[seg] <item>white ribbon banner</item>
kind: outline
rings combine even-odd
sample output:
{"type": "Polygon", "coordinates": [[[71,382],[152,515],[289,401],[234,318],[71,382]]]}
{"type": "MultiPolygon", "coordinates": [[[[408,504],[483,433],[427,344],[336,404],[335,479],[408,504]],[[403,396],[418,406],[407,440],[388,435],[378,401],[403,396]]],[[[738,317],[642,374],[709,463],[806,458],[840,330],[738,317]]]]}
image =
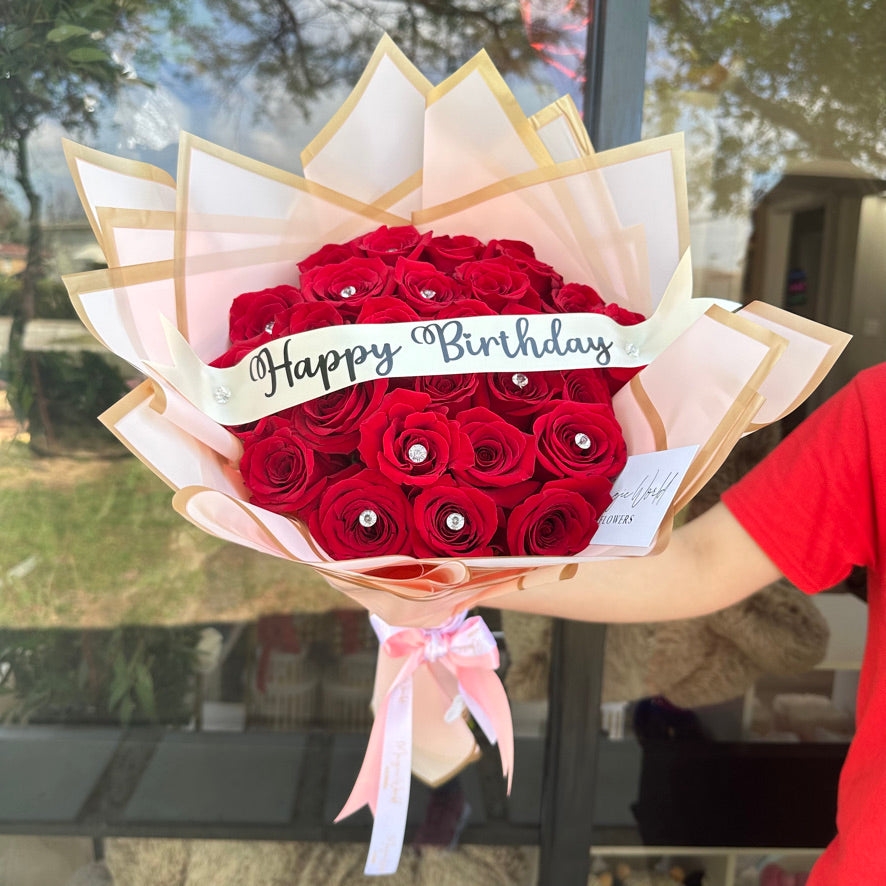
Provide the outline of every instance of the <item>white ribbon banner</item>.
{"type": "Polygon", "coordinates": [[[690,251],[686,250],[653,317],[634,326],[621,326],[605,315],[588,313],[488,316],[387,324],[353,324],[316,329],[278,339],[254,349],[233,368],[214,368],[203,363],[176,328],[164,316],[163,321],[173,365],[146,364],[207,416],[223,425],[241,425],[358,383],[387,378],[498,372],[532,372],[586,368],[639,367],[648,364],[715,303],[732,311],[739,305],[718,299],[691,298],[692,278],[690,251]]]}
{"type": "Polygon", "coordinates": [[[621,326],[607,316],[590,313],[489,316],[389,324],[353,324],[312,330],[274,340],[251,351],[235,367],[212,368],[200,360],[179,332],[166,321],[166,330],[173,366],[148,365],[206,415],[223,425],[243,424],[358,383],[387,378],[495,372],[532,372],[586,368],[639,367],[648,364],[711,305],[720,302],[710,299],[687,299],[668,308],[664,302],[652,318],[634,326],[621,326]]]}

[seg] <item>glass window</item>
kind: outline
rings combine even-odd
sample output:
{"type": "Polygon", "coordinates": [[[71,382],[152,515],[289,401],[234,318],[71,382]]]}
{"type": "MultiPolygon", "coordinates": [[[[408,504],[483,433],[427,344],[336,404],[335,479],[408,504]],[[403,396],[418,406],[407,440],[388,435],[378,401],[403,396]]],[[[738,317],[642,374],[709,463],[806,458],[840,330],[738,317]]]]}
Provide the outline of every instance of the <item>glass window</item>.
{"type": "MultiPolygon", "coordinates": [[[[0,40],[0,345],[0,708],[1,830],[87,835],[97,833],[363,841],[368,838],[368,813],[332,826],[358,769],[371,722],[370,703],[377,643],[363,612],[311,571],[219,540],[195,529],[170,507],[170,491],[99,425],[95,417],[140,382],[135,372],[92,340],[71,308],[59,276],[97,269],[105,262],[81,206],[60,145],[63,137],[175,173],[181,129],[284,170],[300,172],[299,154],[346,98],[385,31],[434,83],[485,48],[528,115],[567,93],[581,106],[587,21],[582,4],[520,2],[280,2],[269,0],[138,1],[8,4],[0,40]]],[[[518,847],[537,844],[547,702],[546,671],[539,667],[520,683],[515,669],[518,783],[507,800],[495,749],[445,785],[413,788],[408,839],[425,846],[455,845],[459,838],[513,847],[465,856],[465,882],[489,881],[484,872],[513,870],[532,883],[534,852],[518,847]]],[[[108,863],[128,881],[133,870],[151,870],[152,846],[118,841],[108,847],[108,863]]],[[[505,661],[548,651],[546,626],[520,623],[513,646],[499,630],[505,661]]],[[[68,843],[2,843],[0,853],[56,853],[81,867],[90,854],[87,840],[68,843]]],[[[420,852],[403,857],[407,872],[421,864],[420,852]]],[[[181,842],[160,852],[197,853],[181,842]]],[[[282,848],[286,865],[303,857],[282,848]]],[[[362,869],[365,846],[349,864],[362,869]]]]}
{"type": "Polygon", "coordinates": [[[812,4],[798,0],[705,2],[652,0],[644,114],[644,138],[682,129],[685,133],[696,292],[738,301],[760,299],[851,332],[856,337],[823,389],[823,396],[860,369],[881,360],[886,342],[885,273],[878,246],[886,232],[886,7],[875,0],[812,4]]]}

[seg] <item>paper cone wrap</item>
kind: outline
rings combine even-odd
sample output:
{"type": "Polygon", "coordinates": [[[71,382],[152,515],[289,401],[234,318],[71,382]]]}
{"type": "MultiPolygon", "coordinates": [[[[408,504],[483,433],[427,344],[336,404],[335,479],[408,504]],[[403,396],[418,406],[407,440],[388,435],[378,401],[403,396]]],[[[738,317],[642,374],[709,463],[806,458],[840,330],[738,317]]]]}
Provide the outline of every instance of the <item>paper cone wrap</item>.
{"type": "MultiPolygon", "coordinates": [[[[67,142],[66,155],[82,201],[109,268],[65,278],[71,298],[82,320],[98,340],[146,376],[144,383],[100,417],[108,428],[174,490],[173,507],[209,534],[285,559],[311,565],[344,593],[392,626],[434,628],[479,602],[494,606],[496,596],[528,583],[571,576],[579,565],[595,558],[652,554],[667,543],[673,516],[716,470],[741,435],[782,417],[808,397],[847,343],[848,336],[764,304],[738,307],[693,296],[682,136],[677,134],[595,154],[573,103],[565,98],[527,119],[484,52],[435,87],[385,37],[349,98],[302,154],[303,177],[273,168],[190,135],[181,136],[177,180],[146,164],[119,159],[67,142]],[[590,284],[608,301],[651,317],[633,330],[646,367],[613,398],[630,456],[693,445],[699,448],[652,543],[644,548],[592,545],[571,558],[516,557],[424,560],[398,556],[334,562],[315,541],[303,523],[253,505],[236,468],[242,451],[239,439],[182,393],[167,326],[173,327],[198,360],[207,363],[227,350],[229,306],[239,293],[299,281],[297,262],[325,244],[343,242],[378,227],[410,224],[433,233],[526,241],[569,281],[590,284]]],[[[427,782],[441,782],[473,757],[477,749],[463,719],[442,726],[438,715],[452,701],[425,686],[430,677],[419,669],[413,764],[427,782]]],[[[395,679],[396,665],[383,655],[376,690],[377,706],[395,679]]]]}

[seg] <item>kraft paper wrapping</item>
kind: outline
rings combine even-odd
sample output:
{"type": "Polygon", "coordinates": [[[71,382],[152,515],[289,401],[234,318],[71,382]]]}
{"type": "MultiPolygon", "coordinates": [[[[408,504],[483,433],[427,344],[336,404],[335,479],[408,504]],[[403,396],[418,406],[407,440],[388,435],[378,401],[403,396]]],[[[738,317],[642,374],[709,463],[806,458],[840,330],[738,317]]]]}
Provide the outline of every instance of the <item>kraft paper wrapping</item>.
{"type": "MultiPolygon", "coordinates": [[[[80,318],[98,340],[145,375],[144,383],[100,417],[104,424],[173,490],[173,505],[182,516],[212,535],[291,561],[310,564],[341,591],[392,625],[435,626],[482,598],[489,605],[534,570],[545,568],[545,580],[574,574],[575,564],[601,557],[649,555],[667,543],[673,516],[713,473],[742,434],[782,417],[810,394],[845,346],[848,336],[765,305],[751,305],[734,314],[712,301],[692,297],[688,213],[682,139],[678,134],[595,154],[572,102],[564,98],[527,119],[484,52],[435,87],[385,37],[350,97],[302,154],[303,177],[273,168],[185,133],[181,139],[177,180],[146,164],[117,158],[68,142],[65,153],[87,215],[107,259],[108,269],[68,277],[65,282],[80,318]],[[227,350],[227,311],[237,294],[298,280],[297,262],[326,243],[348,240],[381,225],[413,224],[423,231],[526,241],[568,280],[590,284],[606,299],[650,316],[655,358],[614,399],[630,454],[697,444],[697,455],[653,544],[644,549],[591,546],[579,556],[567,559],[518,557],[425,561],[401,557],[331,562],[301,523],[252,505],[236,468],[242,448],[237,438],[191,403],[163,375],[171,357],[163,322],[173,325],[205,363],[227,350]]],[[[419,691],[416,735],[415,772],[433,784],[468,762],[477,749],[464,722],[438,723],[441,699],[419,691]]],[[[376,692],[384,692],[386,676],[383,667],[376,692]]]]}

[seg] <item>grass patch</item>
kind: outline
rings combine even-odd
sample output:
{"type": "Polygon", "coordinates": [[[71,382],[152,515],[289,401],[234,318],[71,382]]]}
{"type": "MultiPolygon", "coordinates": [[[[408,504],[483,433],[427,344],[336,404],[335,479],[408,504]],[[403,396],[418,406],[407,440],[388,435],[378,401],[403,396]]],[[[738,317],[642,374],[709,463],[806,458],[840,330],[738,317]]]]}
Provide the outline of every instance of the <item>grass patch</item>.
{"type": "Polygon", "coordinates": [[[142,464],[131,457],[97,460],[35,457],[23,442],[0,445],[0,625],[8,627],[105,626],[124,624],[174,624],[219,620],[247,620],[274,611],[317,611],[350,605],[310,569],[215,539],[190,525],[171,508],[172,491],[142,464]]]}

